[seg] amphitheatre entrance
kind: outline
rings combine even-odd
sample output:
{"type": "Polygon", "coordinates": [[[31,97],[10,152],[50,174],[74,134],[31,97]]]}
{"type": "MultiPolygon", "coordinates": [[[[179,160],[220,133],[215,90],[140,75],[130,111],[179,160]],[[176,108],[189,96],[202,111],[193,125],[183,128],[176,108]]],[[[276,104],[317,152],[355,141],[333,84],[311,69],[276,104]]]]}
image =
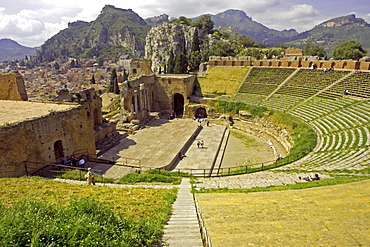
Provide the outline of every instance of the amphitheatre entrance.
{"type": "Polygon", "coordinates": [[[184,107],[184,98],[182,94],[177,93],[174,95],[173,106],[174,112],[177,117],[181,117],[183,115],[184,107]]]}
{"type": "Polygon", "coordinates": [[[199,108],[195,111],[195,117],[198,118],[207,118],[207,113],[205,108],[201,107],[199,108]]]}
{"type": "Polygon", "coordinates": [[[64,157],[63,146],[62,142],[63,141],[59,140],[55,142],[54,145],[54,150],[55,158],[56,160],[60,158],[64,157]]]}

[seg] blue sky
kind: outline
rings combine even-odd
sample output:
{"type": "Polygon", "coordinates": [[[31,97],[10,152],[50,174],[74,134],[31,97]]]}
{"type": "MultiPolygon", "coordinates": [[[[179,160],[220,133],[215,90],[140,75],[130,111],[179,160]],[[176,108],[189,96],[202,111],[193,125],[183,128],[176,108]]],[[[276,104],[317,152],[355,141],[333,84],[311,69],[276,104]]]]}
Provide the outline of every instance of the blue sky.
{"type": "Polygon", "coordinates": [[[205,14],[216,14],[229,9],[237,9],[245,11],[248,16],[270,28],[278,30],[295,28],[299,33],[308,30],[326,20],[350,14],[356,14],[356,18],[363,18],[370,24],[370,0],[256,0],[186,0],[169,0],[165,1],[153,0],[139,0],[135,1],[121,0],[64,0],[60,1],[50,0],[13,0],[11,1],[1,1],[0,6],[0,39],[9,38],[14,40],[23,45],[32,47],[42,45],[46,40],[67,27],[68,23],[78,20],[91,21],[96,19],[104,5],[109,4],[119,8],[131,9],[143,18],[167,14],[171,17],[185,16],[190,18],[205,14]]]}

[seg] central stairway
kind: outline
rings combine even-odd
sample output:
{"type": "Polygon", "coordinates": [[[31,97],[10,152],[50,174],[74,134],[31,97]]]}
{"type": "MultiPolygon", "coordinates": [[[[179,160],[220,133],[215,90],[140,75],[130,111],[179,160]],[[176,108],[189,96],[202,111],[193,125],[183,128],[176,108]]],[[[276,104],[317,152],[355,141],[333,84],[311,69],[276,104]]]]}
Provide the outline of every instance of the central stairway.
{"type": "Polygon", "coordinates": [[[189,178],[183,178],[178,193],[177,198],[173,205],[173,210],[172,215],[170,219],[164,229],[164,234],[162,246],[179,247],[203,247],[203,244],[200,231],[200,225],[198,220],[197,213],[193,196],[191,192],[191,186],[189,178]]]}

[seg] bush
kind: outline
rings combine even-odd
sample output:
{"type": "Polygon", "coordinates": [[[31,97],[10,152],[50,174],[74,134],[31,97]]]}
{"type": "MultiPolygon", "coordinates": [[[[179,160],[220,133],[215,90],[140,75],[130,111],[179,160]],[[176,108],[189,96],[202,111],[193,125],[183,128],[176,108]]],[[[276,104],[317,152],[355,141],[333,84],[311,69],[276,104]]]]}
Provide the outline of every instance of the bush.
{"type": "Polygon", "coordinates": [[[155,241],[160,236],[161,231],[156,222],[150,223],[146,220],[136,222],[129,218],[125,218],[114,215],[113,211],[108,207],[92,199],[83,199],[72,201],[68,207],[60,207],[39,201],[21,201],[13,207],[7,208],[3,206],[0,207],[0,245],[3,246],[156,246],[155,241]]]}

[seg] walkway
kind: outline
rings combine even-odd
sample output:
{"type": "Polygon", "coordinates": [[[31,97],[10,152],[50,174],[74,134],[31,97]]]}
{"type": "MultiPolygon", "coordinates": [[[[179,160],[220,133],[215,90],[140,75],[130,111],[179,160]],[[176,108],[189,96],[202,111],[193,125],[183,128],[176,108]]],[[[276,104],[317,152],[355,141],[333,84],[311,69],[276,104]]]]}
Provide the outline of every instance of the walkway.
{"type": "MultiPolygon", "coordinates": [[[[143,129],[134,134],[122,139],[119,144],[103,154],[100,158],[117,161],[119,163],[123,163],[127,164],[126,158],[130,158],[128,162],[136,160],[140,160],[140,167],[153,168],[163,167],[169,164],[172,159],[176,157],[187,141],[191,138],[198,127],[197,123],[191,119],[176,119],[172,120],[158,119],[149,124],[143,129]]],[[[108,177],[121,177],[126,174],[124,169],[119,169],[117,165],[107,170],[105,176],[108,177]]],[[[132,164],[138,166],[137,161],[132,164]]]]}
{"type": "Polygon", "coordinates": [[[186,157],[179,162],[175,170],[200,169],[211,169],[213,163],[215,159],[219,149],[220,143],[223,137],[226,127],[219,125],[212,125],[208,127],[204,126],[199,134],[187,151],[186,153],[186,157]],[[197,145],[198,141],[202,141],[202,139],[204,143],[203,147],[197,145]]]}
{"type": "Polygon", "coordinates": [[[203,243],[201,237],[199,224],[193,196],[191,192],[191,186],[189,178],[183,178],[178,193],[177,198],[173,205],[173,210],[172,215],[170,219],[164,229],[163,246],[178,247],[203,247],[203,243]]]}

